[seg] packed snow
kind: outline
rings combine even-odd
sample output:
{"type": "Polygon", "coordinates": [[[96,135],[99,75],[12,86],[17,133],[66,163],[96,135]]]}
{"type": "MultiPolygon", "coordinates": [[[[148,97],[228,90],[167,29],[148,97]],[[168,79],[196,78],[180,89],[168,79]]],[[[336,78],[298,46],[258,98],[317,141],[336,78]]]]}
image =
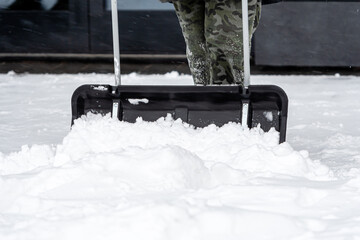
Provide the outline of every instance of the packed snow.
{"type": "MultiPolygon", "coordinates": [[[[274,84],[282,87],[290,98],[287,143],[278,144],[278,132],[272,130],[265,133],[259,128],[249,129],[231,122],[220,128],[213,125],[196,129],[192,126],[167,116],[154,122],[146,122],[140,118],[134,123],[116,121],[110,117],[91,114],[78,119],[70,131],[70,99],[73,92],[78,86],[88,83],[112,84],[113,78],[112,74],[46,75],[16,74],[12,72],[0,75],[0,240],[23,239],[88,239],[208,240],[269,239],[294,239],[298,240],[317,239],[360,239],[360,109],[360,78],[351,76],[255,76],[251,79],[254,84],[274,84]]],[[[124,84],[159,84],[176,85],[191,84],[191,77],[172,72],[164,75],[123,75],[124,84]]],[[[147,99],[134,99],[134,104],[145,104],[147,99]]]]}

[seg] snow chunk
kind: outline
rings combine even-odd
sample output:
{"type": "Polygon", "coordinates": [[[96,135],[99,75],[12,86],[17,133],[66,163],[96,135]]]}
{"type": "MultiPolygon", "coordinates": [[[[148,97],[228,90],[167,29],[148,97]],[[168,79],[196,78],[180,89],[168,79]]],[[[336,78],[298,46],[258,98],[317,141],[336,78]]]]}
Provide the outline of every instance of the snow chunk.
{"type": "Polygon", "coordinates": [[[145,104],[149,103],[149,100],[145,98],[141,99],[128,99],[129,102],[133,105],[139,105],[139,103],[145,103],[145,104]]]}
{"type": "Polygon", "coordinates": [[[15,76],[16,74],[16,72],[12,70],[8,72],[7,75],[10,76],[15,76]]]}
{"type": "Polygon", "coordinates": [[[271,111],[267,111],[263,113],[263,114],[267,120],[268,122],[272,122],[274,117],[273,118],[273,113],[271,111]]]}
{"type": "Polygon", "coordinates": [[[93,91],[94,90],[101,91],[108,91],[108,87],[106,86],[98,85],[100,86],[92,86],[93,91]]]}

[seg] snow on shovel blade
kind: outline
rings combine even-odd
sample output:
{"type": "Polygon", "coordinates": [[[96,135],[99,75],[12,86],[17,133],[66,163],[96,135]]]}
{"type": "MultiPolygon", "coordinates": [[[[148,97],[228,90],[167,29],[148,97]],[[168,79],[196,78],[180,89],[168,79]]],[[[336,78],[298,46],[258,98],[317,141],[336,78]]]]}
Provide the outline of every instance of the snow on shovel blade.
{"type": "Polygon", "coordinates": [[[210,124],[221,126],[229,122],[233,122],[245,124],[250,128],[255,127],[259,125],[264,131],[268,131],[273,128],[280,132],[280,143],[285,141],[288,107],[288,99],[286,94],[281,88],[271,85],[250,85],[245,94],[241,86],[131,86],[127,85],[123,86],[99,85],[82,85],[74,93],[72,97],[72,123],[78,118],[90,112],[95,113],[106,114],[111,113],[113,117],[123,121],[131,122],[135,122],[138,117],[142,117],[146,121],[154,121],[169,114],[175,119],[180,118],[184,121],[196,127],[204,127],[210,124]]]}

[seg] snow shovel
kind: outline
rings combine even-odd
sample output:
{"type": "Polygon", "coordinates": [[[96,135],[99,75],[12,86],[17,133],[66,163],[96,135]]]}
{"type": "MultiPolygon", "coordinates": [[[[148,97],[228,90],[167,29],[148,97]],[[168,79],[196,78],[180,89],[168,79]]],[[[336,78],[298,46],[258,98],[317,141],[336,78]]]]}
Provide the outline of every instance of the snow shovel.
{"type": "MultiPolygon", "coordinates": [[[[169,114],[175,119],[180,118],[184,121],[196,127],[204,127],[211,124],[221,126],[230,122],[240,123],[250,128],[260,126],[265,132],[273,128],[280,132],[280,143],[285,142],[288,107],[288,99],[286,94],[279,86],[267,85],[250,85],[250,59],[248,17],[243,17],[244,69],[245,78],[243,87],[239,85],[223,86],[147,86],[121,85],[120,70],[120,61],[117,0],[112,0],[112,18],[115,78],[115,85],[97,85],[93,84],[80,86],[74,93],[72,97],[72,125],[74,120],[90,112],[104,114],[111,114],[112,118],[122,121],[133,122],[139,117],[146,121],[154,121],[169,114]]],[[[243,16],[248,16],[248,1],[242,1],[243,16]]]]}

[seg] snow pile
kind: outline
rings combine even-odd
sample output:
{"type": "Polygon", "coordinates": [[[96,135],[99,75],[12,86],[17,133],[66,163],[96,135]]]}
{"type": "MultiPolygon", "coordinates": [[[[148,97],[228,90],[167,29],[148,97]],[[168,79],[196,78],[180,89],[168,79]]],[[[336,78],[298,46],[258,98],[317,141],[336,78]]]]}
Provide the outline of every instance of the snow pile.
{"type": "Polygon", "coordinates": [[[331,185],[335,179],[329,168],[309,158],[307,153],[294,151],[288,143],[278,145],[278,133],[274,131],[264,133],[260,128],[248,129],[234,123],[230,123],[220,128],[213,125],[202,129],[196,129],[189,125],[167,117],[152,123],[139,120],[134,124],[116,121],[107,116],[90,115],[77,120],[70,133],[64,139],[62,144],[55,147],[46,145],[29,147],[24,146],[20,152],[0,156],[0,239],[197,239],[291,239],[297,236],[313,236],[311,231],[322,231],[327,228],[323,223],[312,220],[298,220],[292,217],[307,208],[314,206],[328,196],[328,191],[316,189],[316,185],[323,183],[331,185]],[[299,188],[299,183],[308,182],[306,187],[299,188]]]}
{"type": "MultiPolygon", "coordinates": [[[[216,172],[216,179],[222,181],[230,176],[226,175],[234,170],[239,170],[268,176],[285,175],[315,179],[329,179],[331,173],[327,167],[309,159],[307,151],[294,151],[288,143],[278,144],[278,133],[274,130],[265,133],[259,128],[250,129],[244,128],[239,124],[230,123],[220,128],[213,125],[203,128],[196,129],[180,120],[173,120],[170,116],[166,118],[161,118],[156,122],[146,122],[139,119],[135,124],[116,121],[108,117],[91,114],[76,121],[71,132],[64,139],[63,144],[56,147],[46,146],[23,146],[20,152],[11,154],[1,159],[1,173],[5,175],[22,173],[39,167],[48,166],[61,167],[65,165],[92,164],[98,165],[105,169],[119,169],[124,174],[131,170],[137,169],[141,174],[149,173],[157,175],[161,175],[169,171],[190,173],[194,171],[200,176],[205,172],[209,171],[216,172]],[[226,172],[225,176],[220,177],[222,171],[226,172]]],[[[194,179],[195,183],[200,179],[194,179]]]]}

